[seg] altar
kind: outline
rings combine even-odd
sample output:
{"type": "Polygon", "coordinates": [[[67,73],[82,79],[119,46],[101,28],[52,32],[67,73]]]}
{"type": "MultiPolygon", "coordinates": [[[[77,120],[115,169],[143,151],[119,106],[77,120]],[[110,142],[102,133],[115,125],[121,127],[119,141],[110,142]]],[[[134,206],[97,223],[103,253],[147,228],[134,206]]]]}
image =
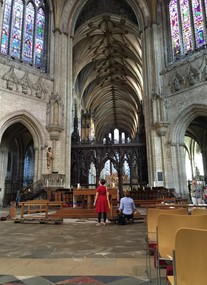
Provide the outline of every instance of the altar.
{"type": "MultiPolygon", "coordinates": [[[[82,189],[73,189],[73,207],[75,207],[79,206],[83,208],[85,207],[89,209],[92,208],[93,208],[93,204],[96,193],[96,189],[84,189],[80,188],[82,189]]],[[[109,199],[110,203],[114,202],[115,201],[119,201],[119,197],[118,190],[117,188],[110,188],[108,189],[109,193],[109,199]]]]}

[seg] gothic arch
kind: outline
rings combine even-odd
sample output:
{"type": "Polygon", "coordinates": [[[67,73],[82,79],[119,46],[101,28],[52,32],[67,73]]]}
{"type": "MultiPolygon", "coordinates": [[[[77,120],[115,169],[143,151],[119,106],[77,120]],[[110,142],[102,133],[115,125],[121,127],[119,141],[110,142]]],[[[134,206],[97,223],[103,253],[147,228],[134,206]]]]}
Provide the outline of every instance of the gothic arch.
{"type": "Polygon", "coordinates": [[[168,131],[169,140],[168,140],[171,145],[177,145],[175,144],[183,145],[184,141],[184,138],[187,128],[189,125],[196,117],[201,116],[207,116],[207,107],[206,105],[198,104],[194,104],[182,111],[182,112],[171,125],[171,126],[168,131]]]}
{"type": "Polygon", "coordinates": [[[14,113],[11,113],[4,117],[0,122],[0,142],[1,142],[3,134],[8,127],[16,123],[21,123],[28,129],[31,134],[33,138],[34,144],[34,148],[45,147],[47,143],[47,136],[44,129],[35,117],[34,117],[29,113],[24,110],[20,110],[14,113]]]}
{"type": "MultiPolygon", "coordinates": [[[[71,36],[73,36],[75,28],[76,21],[79,15],[81,10],[87,2],[87,0],[83,0],[85,1],[68,1],[65,6],[63,10],[62,19],[62,24],[63,32],[71,36]]],[[[146,27],[151,24],[152,20],[151,19],[151,15],[150,11],[149,6],[146,0],[132,0],[130,4],[128,4],[133,10],[137,18],[138,24],[139,22],[140,31],[144,29],[146,27]]]]}

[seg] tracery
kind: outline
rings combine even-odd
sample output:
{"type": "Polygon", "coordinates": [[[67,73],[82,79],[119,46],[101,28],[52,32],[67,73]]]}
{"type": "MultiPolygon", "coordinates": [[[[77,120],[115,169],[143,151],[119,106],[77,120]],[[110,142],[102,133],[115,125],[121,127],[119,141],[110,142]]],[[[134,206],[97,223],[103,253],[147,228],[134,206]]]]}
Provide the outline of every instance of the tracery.
{"type": "Polygon", "coordinates": [[[196,51],[202,48],[206,47],[206,40],[207,34],[206,30],[207,8],[207,0],[170,0],[169,5],[169,10],[170,30],[172,47],[173,61],[180,58],[183,55],[196,51]]]}
{"type": "Polygon", "coordinates": [[[1,48],[0,50],[2,54],[11,56],[11,57],[35,66],[42,69],[45,69],[46,63],[45,57],[46,51],[46,15],[45,0],[27,0],[23,2],[22,0],[5,0],[4,5],[3,24],[2,29],[1,44],[1,48]]]}

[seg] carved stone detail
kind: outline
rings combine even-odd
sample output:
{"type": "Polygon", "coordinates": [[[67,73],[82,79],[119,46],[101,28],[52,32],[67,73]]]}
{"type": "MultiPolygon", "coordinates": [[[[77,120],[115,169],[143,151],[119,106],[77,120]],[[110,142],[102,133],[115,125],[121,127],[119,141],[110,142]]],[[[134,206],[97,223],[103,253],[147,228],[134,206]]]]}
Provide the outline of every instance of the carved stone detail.
{"type": "Polygon", "coordinates": [[[199,78],[199,74],[197,70],[191,66],[190,66],[188,74],[186,80],[186,87],[188,87],[194,85],[198,82],[199,78]]]}
{"type": "Polygon", "coordinates": [[[169,86],[171,86],[171,88],[172,92],[176,92],[181,90],[182,88],[183,90],[184,84],[184,79],[176,70],[176,72],[173,77],[172,79],[173,80],[169,82],[169,86]]]}
{"type": "Polygon", "coordinates": [[[11,67],[9,71],[2,77],[6,82],[6,88],[9,90],[18,91],[18,86],[19,80],[16,75],[14,71],[14,67],[11,67]]]}
{"type": "Polygon", "coordinates": [[[42,78],[39,78],[38,80],[33,86],[35,90],[35,96],[39,99],[45,99],[46,97],[47,90],[45,89],[44,84],[42,80],[42,78]]]}
{"type": "Polygon", "coordinates": [[[25,73],[25,74],[20,81],[20,82],[22,89],[22,93],[26,95],[32,95],[32,83],[30,79],[29,78],[28,73],[25,73]]]}
{"type": "Polygon", "coordinates": [[[163,77],[163,85],[162,87],[167,97],[172,94],[185,91],[196,86],[203,85],[204,82],[207,81],[207,50],[198,53],[190,58],[186,59],[185,61],[181,61],[169,66],[159,74],[163,77]]]}
{"type": "Polygon", "coordinates": [[[154,127],[158,136],[165,136],[165,135],[167,131],[167,129],[169,125],[169,123],[160,122],[156,122],[158,123],[154,124],[154,127]]]}
{"type": "Polygon", "coordinates": [[[21,72],[17,72],[17,70],[15,74],[15,69],[13,66],[2,76],[1,80],[2,78],[3,87],[9,90],[24,94],[24,95],[36,97],[38,99],[46,100],[48,98],[49,90],[48,86],[47,85],[45,81],[44,83],[42,77],[38,77],[38,78],[35,84],[34,81],[36,80],[32,76],[27,70],[22,77],[18,76],[20,77],[17,76],[23,73],[21,72]]]}
{"type": "Polygon", "coordinates": [[[47,105],[47,129],[50,133],[50,136],[51,140],[59,140],[60,134],[63,129],[63,124],[64,110],[64,106],[61,101],[61,98],[59,94],[53,95],[55,94],[52,94],[49,102],[47,105]]]}

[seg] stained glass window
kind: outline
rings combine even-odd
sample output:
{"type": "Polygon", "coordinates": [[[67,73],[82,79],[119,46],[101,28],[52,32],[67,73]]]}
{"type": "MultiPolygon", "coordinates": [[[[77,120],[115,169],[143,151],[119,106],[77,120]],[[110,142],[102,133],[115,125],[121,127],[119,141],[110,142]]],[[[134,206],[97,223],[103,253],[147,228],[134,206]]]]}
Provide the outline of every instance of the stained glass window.
{"type": "Polygon", "coordinates": [[[17,59],[30,64],[35,65],[40,68],[45,68],[45,56],[46,50],[45,50],[46,20],[46,15],[45,0],[4,0],[4,7],[3,22],[1,40],[1,53],[6,55],[10,55],[12,58],[17,59]]]}
{"type": "Polygon", "coordinates": [[[11,10],[11,4],[12,0],[7,0],[5,1],[4,16],[2,30],[1,50],[1,51],[3,54],[7,54],[8,52],[9,42],[10,32],[10,28],[11,10]]]}
{"type": "Polygon", "coordinates": [[[169,16],[171,32],[171,38],[173,55],[177,58],[178,55],[181,56],[187,53],[192,52],[203,47],[205,47],[206,43],[207,33],[206,35],[207,15],[207,0],[170,0],[169,5],[169,16]]]}
{"type": "Polygon", "coordinates": [[[43,9],[40,8],[38,11],[37,15],[36,30],[36,35],[35,52],[35,61],[36,65],[41,65],[41,64],[43,60],[44,41],[45,21],[45,15],[43,9]]]}
{"type": "Polygon", "coordinates": [[[193,0],[192,2],[193,10],[194,26],[195,30],[196,42],[196,47],[198,47],[198,48],[204,44],[204,25],[202,9],[202,5],[200,0],[193,0]]]}
{"type": "Polygon", "coordinates": [[[173,1],[172,0],[169,6],[170,14],[171,32],[172,42],[172,46],[175,54],[181,53],[180,52],[180,42],[179,27],[178,12],[176,0],[173,1]]]}
{"type": "Polygon", "coordinates": [[[205,0],[205,13],[207,16],[207,0],[205,0]]]}
{"type": "Polygon", "coordinates": [[[181,19],[182,29],[183,35],[184,51],[186,52],[192,50],[192,31],[191,22],[189,6],[188,0],[182,0],[180,1],[181,19]]]}

